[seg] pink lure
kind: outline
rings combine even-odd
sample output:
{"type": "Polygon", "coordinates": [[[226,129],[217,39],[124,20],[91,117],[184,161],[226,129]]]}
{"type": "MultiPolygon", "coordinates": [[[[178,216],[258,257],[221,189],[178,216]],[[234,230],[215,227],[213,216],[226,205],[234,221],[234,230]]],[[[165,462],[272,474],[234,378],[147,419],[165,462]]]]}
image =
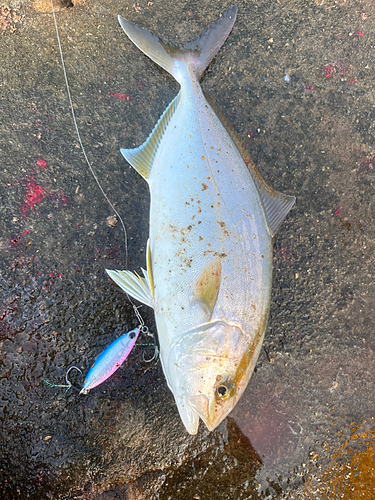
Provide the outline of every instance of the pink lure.
{"type": "Polygon", "coordinates": [[[110,344],[97,359],[90,369],[84,382],[84,384],[80,394],[86,394],[93,388],[99,385],[112,375],[122,364],[126,359],[134,346],[141,329],[137,328],[123,335],[110,344]]]}

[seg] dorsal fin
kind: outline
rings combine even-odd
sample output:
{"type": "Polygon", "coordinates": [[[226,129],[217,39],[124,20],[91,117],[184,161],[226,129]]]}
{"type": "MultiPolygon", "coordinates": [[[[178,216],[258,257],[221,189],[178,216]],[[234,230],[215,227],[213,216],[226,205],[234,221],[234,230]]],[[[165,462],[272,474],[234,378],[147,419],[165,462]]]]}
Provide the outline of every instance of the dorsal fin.
{"type": "Polygon", "coordinates": [[[249,154],[235,132],[232,126],[212,97],[204,91],[205,97],[212,108],[229,134],[241,155],[249,171],[256,186],[262,202],[269,226],[272,236],[274,236],[294,204],[296,199],[294,196],[286,195],[275,190],[267,185],[252,160],[249,154]]]}
{"type": "Polygon", "coordinates": [[[157,151],[169,123],[174,113],[178,103],[180,94],[178,94],[171,102],[159,120],[148,138],[140,147],[133,149],[121,149],[121,153],[134,169],[143,177],[147,180],[157,151]]]}

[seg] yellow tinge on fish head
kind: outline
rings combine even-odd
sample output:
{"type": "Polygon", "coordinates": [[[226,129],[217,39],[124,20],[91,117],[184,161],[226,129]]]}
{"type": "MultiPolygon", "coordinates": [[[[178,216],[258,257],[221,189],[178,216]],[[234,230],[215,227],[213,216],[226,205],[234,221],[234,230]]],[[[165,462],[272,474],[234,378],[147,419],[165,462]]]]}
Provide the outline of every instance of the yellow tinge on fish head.
{"type": "Polygon", "coordinates": [[[181,418],[188,432],[197,433],[200,418],[211,431],[228,415],[240,398],[248,383],[259,355],[268,318],[272,284],[272,255],[273,237],[295,202],[295,198],[275,191],[265,183],[227,121],[213,100],[201,90],[199,79],[230,33],[236,17],[237,8],[232,6],[199,37],[183,45],[173,45],[120,17],[119,22],[130,40],[148,56],[172,75],[181,85],[180,93],[170,103],[145,143],[134,149],[121,149],[123,156],[148,183],[150,191],[150,232],[147,247],[147,270],[142,270],[143,276],[127,271],[107,271],[113,280],[129,295],[154,309],[160,347],[160,357],[169,388],[173,393],[181,418]]]}
{"type": "Polygon", "coordinates": [[[168,359],[169,366],[168,379],[175,397],[179,412],[186,428],[192,435],[197,432],[199,417],[201,418],[209,430],[213,430],[228,414],[233,408],[243,392],[251,375],[252,369],[248,341],[240,328],[220,321],[200,326],[196,331],[186,332],[182,340],[172,346],[168,359]]]}

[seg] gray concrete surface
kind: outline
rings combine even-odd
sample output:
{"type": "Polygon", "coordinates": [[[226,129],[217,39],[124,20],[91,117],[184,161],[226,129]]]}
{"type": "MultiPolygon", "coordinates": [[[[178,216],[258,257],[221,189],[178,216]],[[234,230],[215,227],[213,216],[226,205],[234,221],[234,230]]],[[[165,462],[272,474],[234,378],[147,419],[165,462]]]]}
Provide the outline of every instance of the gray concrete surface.
{"type": "MultiPolygon", "coordinates": [[[[370,498],[374,488],[374,467],[369,450],[374,441],[374,256],[375,102],[373,90],[374,68],[375,3],[370,1],[238,1],[238,19],[228,41],[204,75],[203,86],[221,106],[267,182],[276,189],[297,196],[297,203],[275,238],[274,283],[270,319],[261,356],[246,393],[229,418],[210,434],[202,426],[196,438],[186,434],[160,366],[143,362],[144,347],[135,348],[125,365],[109,380],[84,398],[74,391],[48,387],[44,381],[62,385],[67,368],[74,365],[86,372],[98,354],[120,333],[137,325],[126,296],[108,279],[104,269],[124,266],[124,240],[120,225],[109,227],[106,220],[112,213],[85,164],[74,132],[49,2],[13,0],[3,5],[0,17],[0,401],[0,490],[2,499],[166,499],[370,498]]],[[[144,266],[149,202],[146,183],[123,161],[118,148],[139,145],[146,139],[158,118],[178,90],[178,84],[131,45],[116,22],[117,13],[177,43],[195,37],[227,7],[228,3],[191,0],[185,2],[116,0],[76,2],[70,9],[55,3],[63,51],[82,140],[102,186],[125,220],[129,239],[129,268],[144,266]]],[[[140,310],[150,330],[154,330],[153,314],[144,307],[140,310]]],[[[83,378],[71,375],[78,386],[83,378]]]]}

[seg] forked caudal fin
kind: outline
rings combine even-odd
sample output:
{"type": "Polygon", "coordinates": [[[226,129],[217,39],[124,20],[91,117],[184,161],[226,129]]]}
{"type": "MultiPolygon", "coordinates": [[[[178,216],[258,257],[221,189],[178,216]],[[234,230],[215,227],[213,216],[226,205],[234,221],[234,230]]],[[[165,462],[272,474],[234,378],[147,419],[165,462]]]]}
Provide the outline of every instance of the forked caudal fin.
{"type": "Polygon", "coordinates": [[[178,45],[169,43],[119,16],[118,17],[119,22],[129,39],[143,52],[155,62],[171,74],[181,84],[181,77],[179,69],[181,64],[185,64],[199,76],[203,73],[227,38],[232,28],[236,18],[237,8],[235,5],[231,5],[221,17],[216,22],[212,23],[204,33],[195,39],[182,45],[178,45]]]}
{"type": "MultiPolygon", "coordinates": [[[[237,7],[232,4],[217,22],[212,23],[204,33],[195,39],[182,45],[171,44],[119,16],[118,17],[120,24],[128,37],[136,46],[155,62],[165,69],[181,84],[187,67],[192,78],[199,78],[226,40],[236,19],[237,7]]],[[[177,107],[179,96],[177,96],[169,105],[156,125],[146,142],[136,149],[121,149],[121,153],[139,174],[148,179],[155,155],[169,123],[177,107]]]]}

